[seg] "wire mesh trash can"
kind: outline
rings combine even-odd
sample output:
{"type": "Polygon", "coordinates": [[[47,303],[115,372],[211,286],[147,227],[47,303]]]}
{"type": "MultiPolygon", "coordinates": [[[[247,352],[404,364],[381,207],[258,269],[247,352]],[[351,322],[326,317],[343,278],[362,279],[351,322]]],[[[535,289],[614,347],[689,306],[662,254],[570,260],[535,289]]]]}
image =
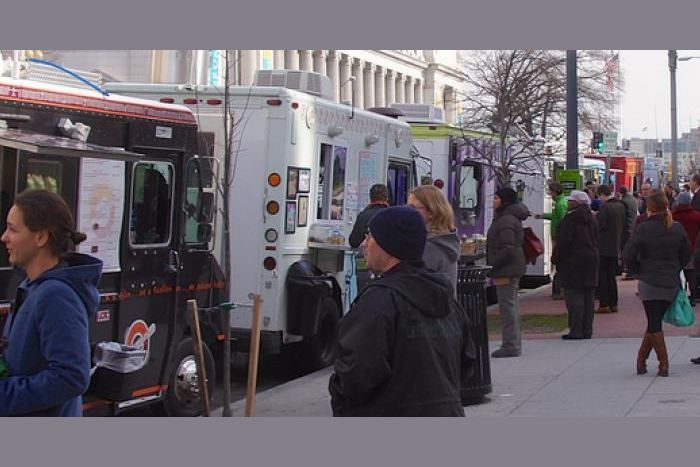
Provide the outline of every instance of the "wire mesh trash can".
{"type": "Polygon", "coordinates": [[[488,266],[467,266],[459,265],[457,276],[457,289],[458,301],[466,312],[471,322],[471,332],[475,347],[475,354],[474,371],[471,377],[463,384],[461,393],[463,405],[468,405],[481,402],[484,396],[492,391],[490,367],[490,359],[488,339],[486,288],[487,273],[492,268],[488,266]]]}

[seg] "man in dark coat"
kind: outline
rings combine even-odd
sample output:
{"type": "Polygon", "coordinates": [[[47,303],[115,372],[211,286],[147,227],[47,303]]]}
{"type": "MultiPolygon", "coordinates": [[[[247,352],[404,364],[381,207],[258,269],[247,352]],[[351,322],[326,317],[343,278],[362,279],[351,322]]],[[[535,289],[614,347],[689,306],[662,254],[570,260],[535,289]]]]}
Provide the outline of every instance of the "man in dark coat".
{"type": "MultiPolygon", "coordinates": [[[[638,203],[632,194],[628,191],[627,187],[623,186],[619,188],[620,200],[625,207],[625,221],[621,244],[621,250],[623,250],[626,243],[631,236],[634,228],[638,213],[638,203]]],[[[622,280],[632,279],[632,276],[625,276],[622,280]]],[[[623,263],[623,270],[625,269],[623,263]]]]}
{"type": "Polygon", "coordinates": [[[333,416],[464,416],[460,392],[473,369],[475,350],[469,332],[469,318],[454,298],[450,281],[444,274],[429,272],[422,263],[427,231],[423,218],[417,210],[403,205],[380,210],[369,223],[369,233],[363,243],[368,266],[379,277],[369,283],[354,302],[350,310],[340,323],[338,354],[329,383],[333,416]]]}
{"type": "Polygon", "coordinates": [[[621,250],[621,243],[625,219],[625,207],[622,202],[614,198],[608,185],[601,185],[597,191],[600,198],[604,201],[597,215],[597,219],[599,231],[599,281],[598,290],[600,297],[599,306],[595,313],[604,313],[617,312],[618,298],[618,292],[616,278],[619,257],[621,250]]]}
{"type": "Polygon", "coordinates": [[[595,288],[598,284],[599,238],[597,222],[590,209],[590,197],[583,191],[573,190],[568,197],[568,212],[559,225],[556,242],[553,253],[552,259],[560,274],[569,316],[569,333],[562,336],[563,339],[589,339],[592,335],[592,326],[594,314],[594,296],[595,288]]]}
{"type": "MultiPolygon", "coordinates": [[[[386,185],[380,184],[376,184],[371,187],[369,192],[370,200],[370,204],[358,214],[349,238],[349,245],[354,248],[359,248],[364,239],[367,232],[368,223],[379,210],[389,206],[388,193],[388,189],[386,185]]],[[[365,287],[370,277],[370,273],[367,269],[366,262],[361,251],[356,251],[355,255],[358,293],[365,287]]]]}
{"type": "Polygon", "coordinates": [[[691,205],[696,210],[700,210],[700,174],[696,173],[691,176],[690,182],[690,186],[691,194],[693,195],[691,205]]]}

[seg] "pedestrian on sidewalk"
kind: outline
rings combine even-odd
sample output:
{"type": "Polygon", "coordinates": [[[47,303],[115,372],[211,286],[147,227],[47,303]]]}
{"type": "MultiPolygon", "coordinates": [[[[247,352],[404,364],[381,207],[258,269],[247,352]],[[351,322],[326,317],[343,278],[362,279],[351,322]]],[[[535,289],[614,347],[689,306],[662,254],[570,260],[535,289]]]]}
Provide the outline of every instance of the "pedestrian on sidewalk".
{"type": "MultiPolygon", "coordinates": [[[[625,221],[623,229],[623,234],[621,244],[621,250],[623,250],[634,229],[635,221],[638,215],[638,202],[632,195],[624,185],[619,188],[620,200],[625,207],[625,221]]],[[[626,268],[622,260],[622,269],[626,274],[623,278],[623,280],[631,280],[633,277],[626,273],[626,268]]]]}
{"type": "MultiPolygon", "coordinates": [[[[550,195],[554,202],[554,207],[553,211],[535,215],[535,219],[543,219],[550,220],[550,232],[552,243],[552,248],[555,247],[557,232],[558,227],[561,221],[567,213],[567,199],[563,192],[563,187],[558,182],[551,182],[548,187],[550,195]]],[[[558,276],[558,272],[555,272],[552,283],[552,299],[559,300],[563,298],[561,290],[560,278],[558,276]]]]}
{"type": "Polygon", "coordinates": [[[597,191],[599,198],[604,201],[597,215],[597,221],[599,232],[599,277],[598,292],[600,297],[599,306],[595,313],[604,313],[617,312],[618,300],[618,291],[616,277],[621,249],[621,243],[625,219],[625,207],[622,202],[614,198],[609,185],[600,185],[597,191]]]}
{"type": "Polygon", "coordinates": [[[446,274],[451,282],[455,295],[457,284],[457,263],[460,251],[460,242],[456,231],[454,219],[454,212],[444,195],[438,188],[432,185],[421,185],[410,192],[407,202],[408,205],[418,210],[425,222],[428,229],[428,233],[423,260],[428,269],[446,274]]]}
{"type": "Polygon", "coordinates": [[[691,193],[693,197],[691,202],[693,209],[700,210],[700,173],[694,173],[691,177],[689,184],[691,193]]]}
{"type": "MultiPolygon", "coordinates": [[[[640,216],[646,214],[646,199],[652,191],[652,185],[647,180],[640,186],[639,200],[640,204],[638,209],[640,216]]],[[[637,223],[641,222],[641,220],[638,220],[637,223]]]]}
{"type": "MultiPolygon", "coordinates": [[[[689,192],[681,192],[676,199],[677,204],[672,210],[672,215],[673,219],[681,224],[685,230],[690,247],[691,252],[694,252],[696,248],[696,241],[700,227],[700,212],[693,209],[691,205],[692,198],[689,192]]],[[[689,299],[692,307],[696,305],[697,286],[695,264],[693,258],[684,266],[683,271],[690,293],[689,299]]]]}
{"type": "Polygon", "coordinates": [[[529,211],[525,205],[518,201],[517,194],[512,188],[502,187],[495,193],[493,206],[495,217],[487,233],[487,264],[491,266],[490,276],[493,280],[496,290],[501,321],[502,340],[501,347],[490,355],[495,358],[508,357],[518,357],[521,353],[520,315],[518,301],[518,294],[519,282],[526,269],[524,252],[522,248],[523,240],[523,228],[522,223],[529,215],[529,211]]]}
{"type": "Polygon", "coordinates": [[[668,208],[668,199],[663,191],[655,190],[646,199],[648,218],[636,228],[624,251],[625,263],[639,276],[638,289],[639,296],[642,301],[647,319],[647,328],[638,352],[636,364],[637,374],[645,374],[647,370],[646,361],[653,347],[659,363],[658,376],[668,376],[669,362],[662,327],[663,316],[680,289],[680,272],[688,262],[691,256],[690,248],[685,231],[680,223],[674,222],[668,208]]]}
{"type": "Polygon", "coordinates": [[[417,210],[406,206],[395,206],[378,211],[369,223],[369,231],[363,243],[368,266],[378,277],[369,283],[356,299],[340,323],[338,353],[329,383],[333,416],[465,416],[459,392],[473,370],[475,349],[469,333],[469,318],[454,297],[449,279],[444,274],[427,271],[422,261],[427,233],[425,223],[417,210]]]}
{"type": "Polygon", "coordinates": [[[375,184],[370,188],[369,193],[370,203],[358,214],[349,238],[349,243],[352,248],[356,249],[355,254],[355,261],[358,293],[362,291],[370,279],[371,273],[367,270],[366,262],[361,249],[359,248],[364,239],[367,232],[367,226],[372,217],[380,210],[389,206],[389,198],[387,185],[381,184],[375,184]]]}
{"type": "Polygon", "coordinates": [[[594,291],[598,283],[599,237],[597,222],[590,209],[590,199],[584,191],[573,190],[568,197],[568,212],[559,225],[556,244],[553,251],[552,260],[561,276],[569,319],[569,334],[562,335],[562,339],[590,339],[592,335],[592,329],[594,313],[594,291]]]}

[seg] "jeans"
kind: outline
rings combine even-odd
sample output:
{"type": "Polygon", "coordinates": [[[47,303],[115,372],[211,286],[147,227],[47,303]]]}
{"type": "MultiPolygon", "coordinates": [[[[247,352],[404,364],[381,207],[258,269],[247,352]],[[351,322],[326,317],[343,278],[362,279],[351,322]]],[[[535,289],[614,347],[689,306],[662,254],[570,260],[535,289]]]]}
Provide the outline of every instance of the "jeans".
{"type": "Polygon", "coordinates": [[[569,317],[569,334],[574,337],[590,338],[592,335],[592,328],[594,313],[594,287],[586,288],[564,288],[565,301],[569,317]]]}
{"type": "Polygon", "coordinates": [[[507,350],[520,352],[521,346],[520,320],[518,302],[518,295],[519,277],[510,278],[508,283],[504,285],[496,285],[496,291],[498,300],[502,331],[502,341],[501,348],[507,350]]]}

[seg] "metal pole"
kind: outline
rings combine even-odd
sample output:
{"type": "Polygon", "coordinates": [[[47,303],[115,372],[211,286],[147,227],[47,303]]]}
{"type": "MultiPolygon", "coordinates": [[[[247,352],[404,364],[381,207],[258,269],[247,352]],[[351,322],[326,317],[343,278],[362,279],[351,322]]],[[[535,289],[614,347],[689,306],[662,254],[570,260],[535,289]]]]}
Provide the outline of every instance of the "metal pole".
{"type": "Polygon", "coordinates": [[[675,50],[668,50],[668,58],[670,74],[671,102],[671,137],[672,141],[671,156],[671,160],[672,182],[674,187],[678,187],[678,178],[679,180],[678,167],[677,140],[677,123],[676,100],[676,79],[677,51],[675,50]]]}
{"type": "Polygon", "coordinates": [[[576,50],[567,50],[567,58],[566,62],[567,72],[567,169],[578,169],[578,113],[577,90],[577,67],[576,50]]]}

